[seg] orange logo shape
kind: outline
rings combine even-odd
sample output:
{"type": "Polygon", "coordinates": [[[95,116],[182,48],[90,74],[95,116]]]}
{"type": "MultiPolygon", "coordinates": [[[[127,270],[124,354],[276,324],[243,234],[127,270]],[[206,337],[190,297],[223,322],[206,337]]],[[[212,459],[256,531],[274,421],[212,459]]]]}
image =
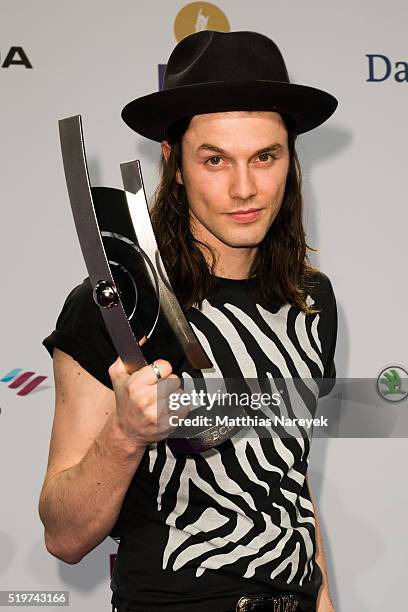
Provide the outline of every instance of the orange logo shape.
{"type": "Polygon", "coordinates": [[[174,31],[176,39],[178,42],[190,34],[203,30],[214,30],[222,32],[229,32],[231,28],[228,19],[222,10],[213,4],[208,2],[193,2],[183,7],[176,16],[174,24],[174,31]]]}

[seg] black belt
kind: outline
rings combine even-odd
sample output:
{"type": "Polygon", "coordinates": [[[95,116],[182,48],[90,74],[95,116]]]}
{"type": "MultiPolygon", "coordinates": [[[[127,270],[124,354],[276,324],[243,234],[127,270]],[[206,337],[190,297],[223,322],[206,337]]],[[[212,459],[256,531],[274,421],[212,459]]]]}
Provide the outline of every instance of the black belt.
{"type": "MultiPolygon", "coordinates": [[[[255,595],[241,596],[237,602],[233,611],[229,610],[228,612],[294,612],[298,610],[299,601],[291,594],[289,595],[277,595],[273,596],[269,594],[259,594],[255,595]]],[[[115,596],[112,600],[112,612],[120,612],[122,609],[121,605],[115,596]]]]}
{"type": "Polygon", "coordinates": [[[295,597],[291,594],[287,595],[277,595],[273,596],[269,594],[261,594],[257,595],[250,595],[241,597],[236,604],[234,612],[295,612],[298,608],[299,603],[295,597]]]}

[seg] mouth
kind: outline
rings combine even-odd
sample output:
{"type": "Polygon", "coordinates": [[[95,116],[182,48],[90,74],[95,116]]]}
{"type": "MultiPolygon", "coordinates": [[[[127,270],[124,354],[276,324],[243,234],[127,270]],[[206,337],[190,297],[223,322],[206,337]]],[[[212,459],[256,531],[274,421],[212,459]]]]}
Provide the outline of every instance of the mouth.
{"type": "Polygon", "coordinates": [[[232,213],[228,213],[229,216],[233,219],[239,221],[247,221],[247,222],[256,220],[259,216],[261,212],[262,209],[257,209],[251,208],[253,209],[250,209],[239,211],[232,213]]]}

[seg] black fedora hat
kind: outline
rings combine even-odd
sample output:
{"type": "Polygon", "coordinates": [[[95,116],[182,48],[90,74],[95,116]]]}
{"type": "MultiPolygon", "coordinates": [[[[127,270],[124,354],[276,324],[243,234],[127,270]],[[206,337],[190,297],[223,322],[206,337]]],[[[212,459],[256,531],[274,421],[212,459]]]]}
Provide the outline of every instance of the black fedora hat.
{"type": "Polygon", "coordinates": [[[138,133],[150,139],[161,142],[166,136],[166,129],[175,122],[187,116],[217,112],[240,110],[274,111],[293,118],[296,134],[304,133],[320,125],[332,115],[338,104],[337,98],[327,92],[308,86],[290,83],[283,56],[275,43],[265,35],[250,31],[224,32],[203,30],[186,37],[179,42],[170,55],[165,72],[163,90],[136,99],[128,103],[122,110],[122,118],[128,126],[138,133]]]}

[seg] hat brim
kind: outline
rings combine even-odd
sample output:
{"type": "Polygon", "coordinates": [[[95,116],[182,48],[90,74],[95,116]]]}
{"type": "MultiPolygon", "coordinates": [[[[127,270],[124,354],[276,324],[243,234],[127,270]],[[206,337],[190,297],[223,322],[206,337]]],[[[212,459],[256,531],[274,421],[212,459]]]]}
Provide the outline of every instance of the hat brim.
{"type": "Polygon", "coordinates": [[[159,91],[136,99],[128,103],[123,109],[121,115],[126,124],[134,131],[152,140],[160,142],[164,139],[165,129],[174,122],[186,116],[238,110],[246,110],[273,111],[291,116],[296,122],[296,133],[301,134],[317,127],[327,120],[336,110],[338,102],[334,96],[322,90],[308,86],[291,83],[259,80],[257,81],[221,81],[188,85],[159,91]]]}

